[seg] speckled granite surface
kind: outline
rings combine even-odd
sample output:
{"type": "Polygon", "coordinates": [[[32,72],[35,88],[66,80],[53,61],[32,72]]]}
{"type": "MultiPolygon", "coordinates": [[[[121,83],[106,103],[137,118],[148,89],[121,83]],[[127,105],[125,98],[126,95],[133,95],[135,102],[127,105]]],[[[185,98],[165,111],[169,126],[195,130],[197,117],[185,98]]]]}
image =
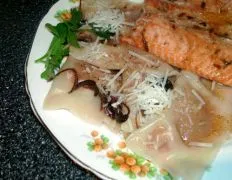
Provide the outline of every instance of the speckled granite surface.
{"type": "Polygon", "coordinates": [[[0,85],[0,180],[7,179],[63,179],[97,179],[93,174],[74,164],[61,150],[55,143],[45,130],[39,123],[33,113],[30,107],[29,102],[24,86],[24,64],[35,34],[39,22],[49,9],[56,1],[52,0],[1,0],[0,3],[0,85]]]}

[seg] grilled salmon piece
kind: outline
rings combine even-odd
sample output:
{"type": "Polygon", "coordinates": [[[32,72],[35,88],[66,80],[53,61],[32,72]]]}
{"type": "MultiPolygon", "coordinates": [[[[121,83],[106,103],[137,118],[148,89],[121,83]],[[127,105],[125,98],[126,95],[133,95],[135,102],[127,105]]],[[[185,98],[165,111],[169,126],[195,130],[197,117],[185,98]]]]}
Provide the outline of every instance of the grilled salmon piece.
{"type": "Polygon", "coordinates": [[[232,2],[229,0],[177,0],[173,1],[159,0],[145,0],[145,3],[150,5],[153,6],[157,6],[155,7],[162,5],[169,6],[169,8],[181,7],[183,10],[184,8],[187,9],[197,11],[199,10],[207,12],[220,13],[226,13],[231,11],[232,9],[232,2]]]}
{"type": "Polygon", "coordinates": [[[121,37],[121,42],[129,44],[136,47],[147,51],[154,55],[158,56],[164,61],[170,64],[179,68],[191,71],[196,73],[200,76],[211,80],[216,81],[225,85],[232,86],[232,43],[223,40],[212,34],[208,32],[179,26],[179,27],[174,24],[167,19],[163,17],[156,14],[147,14],[140,18],[137,22],[136,26],[131,34],[125,35],[121,37]]]}
{"type": "Polygon", "coordinates": [[[217,35],[232,39],[232,25],[231,27],[232,21],[232,1],[224,0],[210,0],[206,1],[198,0],[189,0],[187,1],[177,0],[173,2],[162,0],[145,0],[146,7],[152,10],[157,10],[161,11],[165,13],[174,19],[183,20],[186,25],[209,30],[217,35]]]}

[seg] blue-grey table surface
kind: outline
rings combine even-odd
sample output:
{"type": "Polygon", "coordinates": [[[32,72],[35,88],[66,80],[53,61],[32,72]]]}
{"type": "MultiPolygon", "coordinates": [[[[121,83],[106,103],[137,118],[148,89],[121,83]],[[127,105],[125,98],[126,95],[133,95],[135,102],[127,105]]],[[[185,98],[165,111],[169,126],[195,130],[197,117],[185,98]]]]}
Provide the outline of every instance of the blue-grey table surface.
{"type": "Polygon", "coordinates": [[[66,156],[38,121],[32,112],[26,92],[24,84],[25,80],[24,75],[24,64],[32,43],[35,33],[40,21],[57,0],[0,0],[0,180],[11,179],[59,179],[63,180],[68,179],[99,179],[91,173],[75,164],[66,156]]]}

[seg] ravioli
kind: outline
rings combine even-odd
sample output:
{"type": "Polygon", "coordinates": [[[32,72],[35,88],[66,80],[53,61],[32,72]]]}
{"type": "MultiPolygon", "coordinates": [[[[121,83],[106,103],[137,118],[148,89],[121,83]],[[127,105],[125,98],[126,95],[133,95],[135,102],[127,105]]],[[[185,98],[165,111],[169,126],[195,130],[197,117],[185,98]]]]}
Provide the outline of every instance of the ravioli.
{"type": "Polygon", "coordinates": [[[127,139],[127,145],[135,152],[144,156],[153,162],[158,164],[162,168],[164,168],[170,172],[176,177],[180,177],[186,179],[197,180],[201,178],[205,170],[210,166],[221,146],[228,137],[228,134],[232,125],[227,123],[231,121],[231,110],[226,113],[221,111],[221,103],[223,103],[231,106],[231,104],[215,97],[205,88],[197,77],[189,73],[183,72],[184,75],[181,75],[176,81],[174,91],[177,91],[176,98],[173,100],[171,108],[164,110],[165,117],[156,120],[147,126],[131,134],[127,139]],[[192,77],[192,82],[189,84],[189,79],[184,76],[192,77]],[[194,83],[194,77],[196,82],[194,83]],[[199,98],[202,98],[202,102],[199,98]]]}

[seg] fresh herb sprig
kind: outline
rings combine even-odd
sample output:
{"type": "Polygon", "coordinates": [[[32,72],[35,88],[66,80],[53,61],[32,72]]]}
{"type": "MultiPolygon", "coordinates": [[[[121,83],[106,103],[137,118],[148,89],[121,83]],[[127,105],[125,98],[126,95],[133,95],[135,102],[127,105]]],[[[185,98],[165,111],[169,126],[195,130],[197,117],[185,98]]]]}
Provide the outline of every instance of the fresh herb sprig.
{"type": "Polygon", "coordinates": [[[79,48],[81,48],[80,47],[77,40],[77,35],[76,35],[79,30],[80,27],[87,24],[91,27],[91,31],[102,39],[109,39],[113,36],[116,34],[110,31],[111,28],[109,23],[109,28],[106,30],[100,27],[96,27],[94,22],[89,24],[83,19],[83,17],[82,12],[78,8],[74,8],[69,11],[67,10],[62,11],[58,11],[58,12],[55,17],[61,21],[61,22],[54,26],[48,23],[45,25],[48,30],[52,33],[54,37],[53,38],[49,48],[45,55],[35,61],[38,63],[43,63],[45,66],[45,70],[42,72],[41,77],[42,78],[49,81],[53,79],[54,78],[56,73],[59,69],[62,61],[64,57],[69,55],[69,47],[72,46],[79,48]]]}
{"type": "Polygon", "coordinates": [[[98,36],[104,39],[110,39],[110,37],[115,35],[115,33],[110,32],[110,26],[108,30],[103,30],[103,29],[99,27],[95,27],[93,23],[92,23],[90,24],[89,24],[92,29],[93,32],[98,36]]]}
{"type": "Polygon", "coordinates": [[[46,26],[48,29],[54,36],[49,48],[45,55],[35,61],[38,63],[44,63],[45,65],[45,71],[41,74],[41,78],[48,80],[52,80],[55,76],[56,71],[59,69],[63,58],[69,54],[69,46],[71,45],[75,47],[80,47],[77,41],[76,33],[78,30],[82,25],[82,17],[83,19],[82,12],[75,8],[71,10],[70,15],[71,15],[69,20],[64,20],[63,22],[59,23],[55,26],[52,25],[48,23],[47,22],[46,26]]]}

